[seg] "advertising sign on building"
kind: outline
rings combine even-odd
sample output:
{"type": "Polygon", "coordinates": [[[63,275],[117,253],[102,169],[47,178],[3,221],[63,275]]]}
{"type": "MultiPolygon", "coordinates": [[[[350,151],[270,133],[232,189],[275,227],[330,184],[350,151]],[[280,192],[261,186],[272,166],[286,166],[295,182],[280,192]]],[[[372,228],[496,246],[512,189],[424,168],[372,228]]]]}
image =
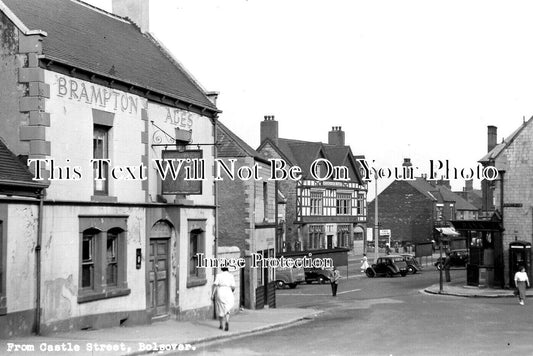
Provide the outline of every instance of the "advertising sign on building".
{"type": "Polygon", "coordinates": [[[166,174],[162,177],[162,195],[169,195],[181,194],[185,195],[202,195],[202,183],[205,171],[201,150],[187,150],[183,151],[171,150],[164,150],[162,153],[162,165],[166,174]]]}

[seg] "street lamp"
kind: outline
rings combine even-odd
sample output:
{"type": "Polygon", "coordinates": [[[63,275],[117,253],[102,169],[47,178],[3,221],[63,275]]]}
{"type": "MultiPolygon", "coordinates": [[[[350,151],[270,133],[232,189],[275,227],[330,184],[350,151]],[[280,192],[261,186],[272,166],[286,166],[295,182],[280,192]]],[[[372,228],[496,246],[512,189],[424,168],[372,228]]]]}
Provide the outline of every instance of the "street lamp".
{"type": "Polygon", "coordinates": [[[375,224],[374,245],[375,258],[374,263],[377,263],[378,255],[379,255],[378,251],[379,241],[379,232],[378,211],[378,197],[377,178],[377,174],[375,174],[375,224]]]}
{"type": "Polygon", "coordinates": [[[441,231],[439,239],[439,245],[440,257],[439,259],[441,268],[439,270],[439,293],[440,295],[443,291],[443,270],[444,266],[442,252],[442,244],[443,234],[441,231]]]}

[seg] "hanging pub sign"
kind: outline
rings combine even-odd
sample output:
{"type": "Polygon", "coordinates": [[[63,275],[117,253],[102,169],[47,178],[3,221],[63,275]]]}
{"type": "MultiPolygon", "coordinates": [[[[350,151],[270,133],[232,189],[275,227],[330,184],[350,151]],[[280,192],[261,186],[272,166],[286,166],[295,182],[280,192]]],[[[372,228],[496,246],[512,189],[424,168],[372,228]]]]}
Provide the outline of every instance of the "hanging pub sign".
{"type": "Polygon", "coordinates": [[[162,195],[202,195],[202,183],[205,178],[205,164],[202,158],[203,157],[202,150],[186,150],[182,151],[172,150],[162,150],[162,161],[157,163],[158,169],[162,182],[162,195]]]}

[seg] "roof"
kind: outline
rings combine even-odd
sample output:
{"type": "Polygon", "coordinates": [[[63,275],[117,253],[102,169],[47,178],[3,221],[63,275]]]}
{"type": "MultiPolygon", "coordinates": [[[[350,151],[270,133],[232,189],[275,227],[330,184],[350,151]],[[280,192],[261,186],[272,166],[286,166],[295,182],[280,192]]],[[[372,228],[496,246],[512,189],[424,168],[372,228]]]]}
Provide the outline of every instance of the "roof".
{"type": "Polygon", "coordinates": [[[43,54],[45,59],[73,67],[111,79],[116,80],[145,89],[152,92],[218,112],[215,105],[210,101],[201,87],[171,55],[148,33],[143,34],[137,26],[128,20],[111,14],[76,0],[2,0],[19,20],[30,30],[41,30],[48,34],[43,40],[43,54]]]}
{"type": "MultiPolygon", "coordinates": [[[[310,171],[310,166],[316,159],[323,158],[327,159],[334,165],[348,167],[351,180],[362,182],[359,171],[359,164],[354,157],[349,146],[340,146],[330,145],[318,142],[305,141],[281,138],[278,138],[276,143],[269,139],[265,140],[258,149],[261,149],[268,141],[277,150],[280,155],[288,160],[288,163],[299,166],[304,174],[310,171]]],[[[356,156],[361,158],[365,156],[356,156]]]]}
{"type": "Polygon", "coordinates": [[[506,138],[499,144],[498,144],[484,156],[478,162],[489,162],[495,160],[519,135],[522,131],[529,123],[533,121],[533,117],[527,121],[523,122],[521,126],[514,131],[511,135],[506,138]]]}
{"type": "Polygon", "coordinates": [[[223,124],[219,120],[217,123],[217,157],[252,157],[261,161],[267,162],[269,161],[239,137],[223,124]]]}
{"type": "Polygon", "coordinates": [[[479,210],[478,208],[469,202],[459,195],[453,192],[447,187],[438,185],[436,187],[445,201],[451,201],[455,202],[455,210],[470,210],[475,211],[479,210]]]}
{"type": "Polygon", "coordinates": [[[430,192],[435,191],[435,187],[434,187],[422,177],[418,177],[414,180],[405,180],[405,183],[406,182],[425,196],[429,199],[433,201],[438,201],[438,197],[434,194],[430,192]]]}
{"type": "Polygon", "coordinates": [[[6,146],[4,142],[0,139],[0,192],[6,191],[6,187],[11,191],[30,190],[41,189],[47,186],[43,183],[35,181],[33,176],[26,165],[24,165],[14,153],[6,146]]]}

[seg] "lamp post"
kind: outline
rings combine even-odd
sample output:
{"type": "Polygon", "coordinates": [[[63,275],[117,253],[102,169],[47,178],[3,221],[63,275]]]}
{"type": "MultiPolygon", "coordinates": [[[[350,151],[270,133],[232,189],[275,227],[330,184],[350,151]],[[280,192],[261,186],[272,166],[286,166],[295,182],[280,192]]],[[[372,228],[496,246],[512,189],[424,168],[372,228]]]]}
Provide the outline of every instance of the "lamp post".
{"type": "Polygon", "coordinates": [[[377,178],[377,174],[375,174],[375,225],[374,244],[375,258],[374,263],[377,263],[377,260],[379,255],[378,251],[379,245],[379,232],[378,211],[378,199],[377,178]]]}
{"type": "Polygon", "coordinates": [[[440,295],[443,291],[443,270],[444,266],[442,252],[442,242],[443,234],[441,231],[439,238],[439,249],[440,257],[439,259],[441,268],[439,270],[439,293],[440,295]]]}

